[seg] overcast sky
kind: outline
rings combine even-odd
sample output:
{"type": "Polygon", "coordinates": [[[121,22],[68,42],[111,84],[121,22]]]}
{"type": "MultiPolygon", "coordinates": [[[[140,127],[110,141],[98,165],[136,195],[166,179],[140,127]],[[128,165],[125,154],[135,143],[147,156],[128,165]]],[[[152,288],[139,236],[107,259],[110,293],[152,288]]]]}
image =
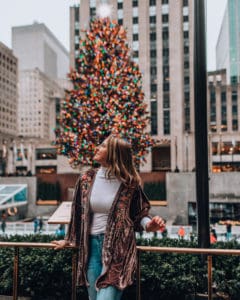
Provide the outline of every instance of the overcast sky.
{"type": "MultiPolygon", "coordinates": [[[[69,50],[69,8],[71,5],[79,3],[79,0],[0,0],[0,40],[11,49],[11,27],[16,26],[32,24],[35,21],[45,24],[68,50],[69,50]]],[[[208,70],[215,70],[215,48],[217,39],[227,0],[207,0],[207,50],[208,70]]]]}

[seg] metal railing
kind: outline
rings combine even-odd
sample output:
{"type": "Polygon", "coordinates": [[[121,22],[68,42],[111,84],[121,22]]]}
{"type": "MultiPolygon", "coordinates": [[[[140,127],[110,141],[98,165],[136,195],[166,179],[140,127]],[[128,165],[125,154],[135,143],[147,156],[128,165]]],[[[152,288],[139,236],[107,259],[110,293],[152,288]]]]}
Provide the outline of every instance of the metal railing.
{"type": "Polygon", "coordinates": [[[141,288],[140,283],[141,273],[140,256],[141,252],[167,253],[171,253],[192,254],[198,254],[207,255],[208,273],[208,300],[212,300],[213,296],[212,279],[212,256],[215,255],[235,255],[240,256],[240,250],[230,249],[217,249],[195,248],[184,248],[166,247],[162,247],[142,246],[137,246],[138,253],[138,257],[137,280],[137,291],[136,298],[137,300],[141,300],[141,288]]]}
{"type": "MultiPolygon", "coordinates": [[[[141,252],[166,253],[196,254],[207,255],[208,273],[208,299],[211,300],[213,295],[212,290],[212,255],[235,255],[240,256],[240,250],[230,249],[214,249],[192,248],[186,248],[164,247],[141,246],[137,246],[138,254],[137,286],[136,297],[137,300],[141,300],[141,287],[140,283],[141,273],[140,256],[141,252]]],[[[54,249],[55,245],[48,243],[36,243],[14,242],[0,242],[0,247],[14,248],[14,255],[13,282],[13,300],[18,300],[18,290],[19,268],[19,248],[41,248],[54,249]]],[[[76,247],[69,246],[65,248],[72,249],[72,287],[71,300],[76,300],[76,285],[77,263],[77,254],[76,247]]]]}
{"type": "MultiPolygon", "coordinates": [[[[18,290],[19,268],[19,249],[22,248],[43,248],[52,249],[56,246],[50,243],[36,243],[14,242],[0,242],[0,247],[14,248],[13,277],[13,300],[17,300],[18,298],[18,290]]],[[[71,300],[76,300],[76,285],[77,263],[77,256],[76,247],[69,246],[65,248],[68,249],[72,249],[72,285],[71,300]]]]}

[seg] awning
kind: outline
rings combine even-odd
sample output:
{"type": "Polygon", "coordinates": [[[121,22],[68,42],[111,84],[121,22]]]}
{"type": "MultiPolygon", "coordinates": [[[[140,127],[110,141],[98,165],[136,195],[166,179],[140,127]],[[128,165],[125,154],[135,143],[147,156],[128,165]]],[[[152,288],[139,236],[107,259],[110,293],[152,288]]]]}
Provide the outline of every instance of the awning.
{"type": "Polygon", "coordinates": [[[27,204],[27,197],[28,195],[27,184],[0,184],[0,210],[1,210],[13,207],[17,207],[22,206],[27,204]]]}

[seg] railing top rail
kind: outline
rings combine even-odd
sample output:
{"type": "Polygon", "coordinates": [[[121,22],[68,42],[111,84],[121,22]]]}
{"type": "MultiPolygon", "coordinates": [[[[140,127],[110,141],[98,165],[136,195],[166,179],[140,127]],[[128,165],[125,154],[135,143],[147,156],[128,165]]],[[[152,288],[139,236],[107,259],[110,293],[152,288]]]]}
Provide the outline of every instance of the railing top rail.
{"type": "MultiPolygon", "coordinates": [[[[0,248],[3,247],[10,247],[27,248],[54,248],[55,246],[54,244],[50,243],[42,243],[24,242],[0,242],[0,248]]],[[[73,249],[77,247],[73,246],[70,245],[65,248],[68,248],[73,249]]]]}
{"type": "Polygon", "coordinates": [[[161,247],[143,246],[137,246],[137,249],[141,252],[149,252],[168,253],[173,253],[192,254],[198,254],[217,255],[239,255],[240,257],[240,250],[234,249],[218,249],[198,248],[187,248],[167,247],[161,247]]]}
{"type": "MultiPolygon", "coordinates": [[[[167,247],[163,247],[141,246],[137,246],[137,250],[141,252],[147,252],[168,253],[172,253],[193,254],[198,254],[219,255],[239,255],[240,257],[240,249],[220,249],[198,248],[189,248],[167,247]]],[[[55,245],[51,243],[43,243],[23,242],[0,242],[0,248],[3,247],[8,247],[29,248],[50,248],[54,249],[55,245]]],[[[72,249],[77,248],[74,246],[69,246],[65,247],[72,249]]]]}

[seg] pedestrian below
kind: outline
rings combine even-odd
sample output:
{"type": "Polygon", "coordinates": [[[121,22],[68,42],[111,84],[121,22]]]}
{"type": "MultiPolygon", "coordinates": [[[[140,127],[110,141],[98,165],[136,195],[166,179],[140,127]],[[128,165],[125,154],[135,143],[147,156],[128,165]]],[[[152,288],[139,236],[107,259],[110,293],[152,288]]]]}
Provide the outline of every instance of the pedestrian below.
{"type": "Polygon", "coordinates": [[[163,219],[165,226],[166,227],[162,227],[160,230],[162,237],[163,238],[167,238],[168,232],[166,225],[166,221],[167,220],[163,219]]]}
{"type": "Polygon", "coordinates": [[[217,242],[217,238],[215,236],[213,231],[211,229],[210,234],[210,243],[213,244],[217,242]]]}
{"type": "Polygon", "coordinates": [[[37,233],[39,221],[37,217],[35,217],[33,221],[34,225],[34,233],[37,233]]]}
{"type": "Polygon", "coordinates": [[[229,241],[232,237],[232,224],[230,220],[229,219],[226,223],[226,240],[229,241]]]}
{"type": "Polygon", "coordinates": [[[185,234],[185,230],[183,226],[180,226],[179,230],[178,231],[178,236],[180,239],[184,239],[185,234]]]}
{"type": "Polygon", "coordinates": [[[55,233],[57,237],[64,237],[65,235],[65,225],[64,224],[60,224],[55,233]]]}
{"type": "Polygon", "coordinates": [[[43,229],[43,218],[41,217],[40,216],[38,225],[39,229],[39,233],[41,233],[43,229]]]}
{"type": "Polygon", "coordinates": [[[210,231],[211,229],[210,233],[212,233],[212,234],[216,240],[217,242],[217,236],[216,229],[213,227],[211,227],[210,231]]]}
{"type": "Polygon", "coordinates": [[[6,224],[7,216],[8,216],[5,210],[3,210],[1,216],[1,229],[4,234],[6,230],[6,224]]]}
{"type": "Polygon", "coordinates": [[[133,283],[134,275],[137,266],[135,232],[144,230],[154,232],[165,226],[164,221],[158,216],[151,218],[149,214],[150,205],[140,185],[140,177],[133,164],[131,145],[126,141],[116,136],[111,135],[96,149],[94,160],[100,164],[99,170],[89,170],[83,175],[79,179],[76,184],[72,207],[71,218],[67,234],[65,240],[51,242],[56,245],[54,249],[61,249],[68,245],[78,245],[79,255],[77,277],[77,285],[87,285],[90,300],[120,300],[122,293],[125,288],[133,283]]]}

